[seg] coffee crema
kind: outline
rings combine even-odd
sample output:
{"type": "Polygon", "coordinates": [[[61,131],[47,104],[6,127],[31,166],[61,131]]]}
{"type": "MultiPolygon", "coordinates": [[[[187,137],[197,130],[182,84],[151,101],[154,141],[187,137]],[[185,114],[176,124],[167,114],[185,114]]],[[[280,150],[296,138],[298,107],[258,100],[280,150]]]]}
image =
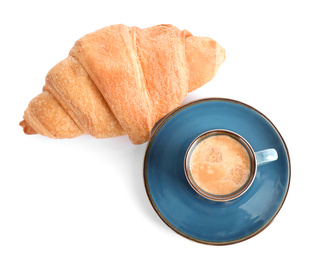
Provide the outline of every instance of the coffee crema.
{"type": "Polygon", "coordinates": [[[199,188],[208,193],[215,195],[228,195],[242,188],[249,178],[251,170],[251,164],[250,157],[245,147],[237,140],[225,134],[218,134],[216,135],[211,135],[200,141],[191,154],[189,162],[190,174],[193,180],[199,188]]]}

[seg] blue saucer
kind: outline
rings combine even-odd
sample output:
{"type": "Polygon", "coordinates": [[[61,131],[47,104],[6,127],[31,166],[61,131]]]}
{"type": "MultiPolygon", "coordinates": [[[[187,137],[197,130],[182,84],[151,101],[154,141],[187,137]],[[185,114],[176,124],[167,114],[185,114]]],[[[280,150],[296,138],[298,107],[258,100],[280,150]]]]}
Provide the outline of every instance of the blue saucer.
{"type": "Polygon", "coordinates": [[[279,132],[269,120],[257,110],[243,103],[227,99],[215,98],[194,101],[179,108],[167,115],[154,129],[146,151],[144,163],[144,179],[146,191],[153,208],[162,220],[172,229],[181,235],[194,241],[214,245],[222,245],[236,243],[252,237],[266,228],[275,217],[283,205],[289,188],[290,178],[290,161],[287,148],[279,132]],[[186,150],[192,141],[200,134],[211,129],[227,129],[242,135],[251,145],[255,151],[271,148],[276,148],[279,160],[259,167],[253,184],[245,194],[234,200],[227,202],[214,202],[204,198],[191,188],[185,177],[183,163],[186,150]]]}

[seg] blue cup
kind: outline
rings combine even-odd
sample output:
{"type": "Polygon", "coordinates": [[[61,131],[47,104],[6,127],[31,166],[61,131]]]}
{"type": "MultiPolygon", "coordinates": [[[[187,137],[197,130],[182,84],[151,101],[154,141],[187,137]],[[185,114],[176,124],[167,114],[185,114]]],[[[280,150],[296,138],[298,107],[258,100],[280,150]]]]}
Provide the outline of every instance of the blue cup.
{"type": "Polygon", "coordinates": [[[184,161],[184,165],[185,173],[187,180],[192,188],[199,194],[205,198],[210,200],[217,201],[229,201],[237,198],[245,193],[249,188],[253,182],[256,176],[257,168],[261,165],[269,163],[274,161],[278,159],[277,151],[273,148],[255,152],[249,143],[240,135],[234,132],[228,130],[222,129],[216,129],[214,130],[206,131],[193,140],[189,146],[186,152],[184,161]],[[249,173],[248,177],[243,185],[237,189],[227,194],[217,194],[211,193],[200,185],[194,178],[194,175],[192,174],[191,159],[193,153],[200,143],[213,136],[224,136],[232,138],[244,147],[247,152],[249,160],[249,173]]]}

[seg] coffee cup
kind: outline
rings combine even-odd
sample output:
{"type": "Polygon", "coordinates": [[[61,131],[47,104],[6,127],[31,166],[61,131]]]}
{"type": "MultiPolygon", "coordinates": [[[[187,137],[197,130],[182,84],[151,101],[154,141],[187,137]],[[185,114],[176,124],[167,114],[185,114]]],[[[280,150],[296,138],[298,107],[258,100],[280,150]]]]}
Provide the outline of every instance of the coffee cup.
{"type": "Polygon", "coordinates": [[[234,132],[223,129],[215,129],[203,133],[193,140],[186,152],[184,162],[184,169],[187,180],[193,189],[202,196],[210,200],[217,201],[229,201],[237,198],[246,192],[254,181],[258,166],[277,160],[278,156],[276,150],[272,148],[255,152],[249,143],[244,137],[234,132]]]}

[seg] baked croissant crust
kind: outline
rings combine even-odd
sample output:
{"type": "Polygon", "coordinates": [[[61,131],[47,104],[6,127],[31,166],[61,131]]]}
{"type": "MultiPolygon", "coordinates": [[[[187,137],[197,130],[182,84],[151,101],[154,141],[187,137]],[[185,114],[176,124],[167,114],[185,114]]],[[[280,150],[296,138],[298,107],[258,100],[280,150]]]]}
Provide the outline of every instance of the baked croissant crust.
{"type": "Polygon", "coordinates": [[[196,37],[187,31],[182,31],[171,25],[160,25],[142,29],[135,27],[129,27],[121,24],[109,26],[86,35],[77,41],[66,59],[58,63],[48,72],[42,92],[30,102],[24,114],[24,119],[20,124],[26,134],[39,134],[53,138],[71,138],[86,134],[99,138],[113,137],[127,134],[134,145],[146,142],[149,138],[151,130],[156,122],[172,110],[181,105],[188,92],[200,87],[212,79],[225,58],[225,50],[215,41],[206,37],[196,37]]]}

